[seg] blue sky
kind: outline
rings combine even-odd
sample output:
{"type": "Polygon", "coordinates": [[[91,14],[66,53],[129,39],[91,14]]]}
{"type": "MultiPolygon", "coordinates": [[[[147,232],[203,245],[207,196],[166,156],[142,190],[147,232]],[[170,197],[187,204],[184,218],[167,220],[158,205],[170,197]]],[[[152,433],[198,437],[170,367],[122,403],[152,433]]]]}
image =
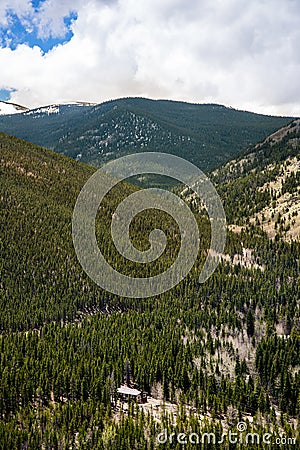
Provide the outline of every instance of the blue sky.
{"type": "Polygon", "coordinates": [[[128,96],[140,96],[206,103],[219,103],[238,108],[262,113],[300,116],[300,2],[296,0],[191,0],[72,0],[0,0],[0,98],[31,107],[66,101],[81,101],[99,102],[113,98],[128,96]]]}
{"type": "MultiPolygon", "coordinates": [[[[64,45],[72,39],[73,35],[71,28],[72,23],[77,20],[77,15],[76,11],[69,11],[66,16],[62,15],[60,19],[63,23],[62,27],[63,32],[57,32],[51,29],[53,18],[49,18],[48,22],[44,20],[45,26],[45,32],[41,32],[41,27],[39,17],[44,13],[43,8],[48,4],[47,0],[32,0],[29,2],[20,0],[20,4],[25,3],[27,7],[22,9],[14,8],[8,4],[6,9],[4,9],[4,20],[0,21],[0,46],[3,50],[5,48],[15,52],[19,45],[25,45],[31,48],[38,47],[43,55],[47,54],[51,50],[60,45],[64,45]]],[[[9,101],[13,93],[17,92],[17,88],[10,86],[6,86],[3,82],[0,86],[0,100],[5,101],[9,101]]]]}
{"type": "MultiPolygon", "coordinates": [[[[0,43],[2,47],[7,47],[13,50],[15,50],[19,44],[25,44],[31,47],[38,46],[42,51],[46,53],[59,44],[67,43],[72,38],[73,34],[70,28],[72,21],[76,20],[77,16],[75,12],[72,13],[68,16],[63,18],[66,29],[65,35],[61,36],[53,36],[51,34],[45,38],[39,38],[38,31],[33,21],[29,18],[25,20],[18,17],[15,13],[11,12],[8,17],[9,22],[9,26],[0,26],[0,43]]],[[[35,7],[42,2],[36,1],[34,3],[35,7]]]]}
{"type": "Polygon", "coordinates": [[[76,11],[71,11],[66,16],[62,15],[61,19],[64,25],[63,30],[64,32],[57,35],[54,30],[51,30],[51,21],[53,18],[48,17],[48,22],[44,21],[47,33],[41,33],[39,17],[48,10],[45,8],[50,1],[45,0],[31,0],[28,4],[28,0],[25,0],[28,7],[20,11],[9,6],[5,9],[5,20],[0,26],[0,43],[1,47],[6,47],[15,50],[19,44],[25,44],[31,47],[38,46],[42,51],[46,53],[57,45],[69,42],[73,35],[71,28],[71,23],[77,19],[77,15],[76,11]]]}
{"type": "Polygon", "coordinates": [[[8,90],[10,89],[0,89],[0,101],[7,101],[9,100],[11,95],[13,91],[12,89],[8,90]]]}

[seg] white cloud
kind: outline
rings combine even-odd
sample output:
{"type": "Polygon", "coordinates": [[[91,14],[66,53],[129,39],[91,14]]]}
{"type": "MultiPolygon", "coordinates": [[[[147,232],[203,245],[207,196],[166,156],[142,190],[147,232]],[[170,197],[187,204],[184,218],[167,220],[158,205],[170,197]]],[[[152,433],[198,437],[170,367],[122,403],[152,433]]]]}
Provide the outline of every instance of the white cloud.
{"type": "Polygon", "coordinates": [[[50,37],[63,37],[67,34],[68,29],[64,21],[64,18],[69,16],[72,13],[77,10],[82,2],[75,0],[71,2],[68,0],[60,0],[59,2],[51,0],[47,0],[41,4],[37,13],[33,15],[33,23],[37,28],[38,32],[38,36],[43,39],[46,39],[50,37]]]}
{"type": "Polygon", "coordinates": [[[9,13],[14,12],[20,19],[24,18],[30,14],[31,14],[32,8],[31,1],[29,0],[1,0],[0,5],[0,25],[5,26],[9,25],[9,13]]]}
{"type": "MultiPolygon", "coordinates": [[[[71,25],[74,36],[68,43],[55,47],[45,55],[38,49],[20,45],[16,50],[0,49],[0,88],[9,86],[18,89],[12,95],[12,100],[30,106],[72,100],[102,101],[111,98],[133,95],[161,98],[180,99],[197,102],[216,102],[259,112],[300,115],[300,63],[299,40],[300,6],[297,0],[219,0],[193,0],[188,3],[184,0],[105,0],[45,0],[38,14],[33,15],[33,21],[41,37],[62,36],[66,32],[63,18],[75,10],[79,18],[71,25]]],[[[24,14],[29,3],[24,1],[20,14],[24,14]]],[[[3,16],[3,6],[0,10],[0,21],[3,16]]],[[[14,7],[21,2],[16,1],[14,7]]]]}

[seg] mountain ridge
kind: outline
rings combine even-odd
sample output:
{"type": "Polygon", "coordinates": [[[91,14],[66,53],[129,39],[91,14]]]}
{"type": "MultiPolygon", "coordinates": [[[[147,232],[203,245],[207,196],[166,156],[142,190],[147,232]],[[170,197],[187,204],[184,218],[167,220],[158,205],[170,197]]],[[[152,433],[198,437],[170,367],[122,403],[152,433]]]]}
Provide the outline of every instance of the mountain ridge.
{"type": "Polygon", "coordinates": [[[18,104],[6,101],[0,101],[0,116],[4,115],[19,114],[26,111],[29,111],[29,108],[26,107],[18,104]]]}
{"type": "Polygon", "coordinates": [[[218,187],[219,191],[225,197],[225,208],[227,208],[227,217],[235,230],[240,230],[245,224],[254,223],[266,231],[270,238],[299,239],[300,225],[300,119],[295,119],[290,124],[279,129],[257,144],[242,151],[239,156],[212,172],[212,179],[218,187]]]}
{"type": "Polygon", "coordinates": [[[99,166],[114,158],[139,151],[162,151],[172,153],[187,159],[206,171],[216,167],[230,159],[246,147],[255,143],[289,122],[294,118],[267,116],[238,110],[218,104],[202,104],[165,100],[153,100],[140,97],[129,97],[109,101],[94,105],[81,104],[53,105],[37,108],[15,116],[0,116],[0,130],[90,164],[99,166]]]}

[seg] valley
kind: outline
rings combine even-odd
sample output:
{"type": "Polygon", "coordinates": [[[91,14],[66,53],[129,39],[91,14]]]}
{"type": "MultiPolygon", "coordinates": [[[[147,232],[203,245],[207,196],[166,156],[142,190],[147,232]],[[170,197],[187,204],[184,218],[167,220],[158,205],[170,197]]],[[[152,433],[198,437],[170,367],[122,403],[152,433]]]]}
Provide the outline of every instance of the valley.
{"type": "MultiPolygon", "coordinates": [[[[73,247],[71,220],[76,199],[82,187],[96,169],[82,161],[100,164],[91,153],[79,159],[77,153],[89,148],[90,121],[95,120],[98,139],[120,128],[112,141],[106,141],[107,149],[114,148],[117,156],[130,150],[123,145],[129,135],[134,143],[129,152],[140,150],[147,136],[167,151],[178,148],[178,154],[200,164],[204,154],[188,146],[200,142],[200,131],[190,132],[200,118],[198,107],[190,107],[194,115],[193,123],[187,111],[188,103],[165,109],[165,103],[155,102],[143,114],[144,100],[125,99],[100,105],[74,105],[28,112],[0,118],[0,130],[8,126],[12,135],[18,129],[29,139],[34,131],[47,139],[46,147],[71,130],[75,120],[83,127],[62,140],[65,150],[54,151],[0,132],[0,352],[0,449],[6,449],[174,449],[184,448],[176,441],[159,444],[159,433],[214,433],[216,444],[205,442],[201,448],[232,449],[231,442],[219,443],[223,432],[238,432],[241,421],[248,431],[259,434],[270,433],[273,441],[283,438],[281,449],[297,448],[299,440],[300,386],[300,334],[299,149],[299,119],[275,118],[247,115],[240,123],[237,117],[242,113],[214,105],[205,106],[203,118],[211,114],[205,133],[207,142],[206,163],[224,205],[228,226],[225,250],[217,269],[205,283],[199,284],[198,279],[210,242],[210,223],[195,196],[183,196],[193,211],[201,234],[200,248],[197,260],[187,277],[169,291],[152,298],[134,299],[114,295],[101,289],[86,275],[78,261],[73,247]],[[129,360],[132,384],[148,393],[149,400],[145,405],[116,401],[117,388],[126,381],[129,360]],[[227,127],[228,146],[222,151],[213,138],[217,127],[220,132],[219,144],[226,137],[214,123],[216,112],[227,127]],[[44,123],[41,127],[32,128],[32,121],[44,123]],[[246,136],[239,136],[240,127],[244,127],[246,136]],[[82,113],[88,120],[80,123],[82,113]],[[178,137],[178,147],[172,146],[178,137]]],[[[97,242],[107,260],[117,270],[137,278],[164,270],[175,261],[180,244],[178,226],[170,216],[147,210],[138,216],[131,230],[132,243],[145,251],[149,246],[148,235],[155,227],[164,230],[168,240],[165,253],[155,262],[142,265],[127,260],[117,252],[110,235],[111,220],[117,205],[139,187],[122,181],[105,197],[96,220],[97,242]]],[[[250,450],[271,448],[269,444],[250,442],[247,446],[250,450]]],[[[189,450],[196,446],[189,442],[183,447],[189,450]]],[[[239,442],[234,448],[244,448],[239,442]]]]}

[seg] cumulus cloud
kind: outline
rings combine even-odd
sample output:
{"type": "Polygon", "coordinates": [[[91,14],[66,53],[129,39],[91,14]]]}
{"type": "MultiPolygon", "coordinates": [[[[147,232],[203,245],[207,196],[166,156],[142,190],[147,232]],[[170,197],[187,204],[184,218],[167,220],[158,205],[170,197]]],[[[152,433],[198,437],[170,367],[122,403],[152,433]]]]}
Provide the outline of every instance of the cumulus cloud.
{"type": "Polygon", "coordinates": [[[32,17],[32,21],[38,32],[38,37],[42,39],[46,39],[50,37],[64,37],[68,30],[67,26],[64,19],[69,16],[73,13],[79,8],[83,1],[74,0],[71,2],[68,0],[60,0],[59,2],[51,0],[46,0],[45,2],[41,3],[38,9],[32,17]]]}
{"type": "Polygon", "coordinates": [[[9,21],[10,15],[13,11],[18,17],[22,18],[24,18],[30,13],[32,9],[32,5],[30,0],[1,0],[0,7],[0,25],[5,26],[9,26],[9,21]]]}
{"type": "MultiPolygon", "coordinates": [[[[30,2],[10,1],[9,7],[37,28],[40,39],[46,39],[50,36],[64,36],[67,30],[64,18],[75,12],[78,18],[69,25],[74,35],[68,43],[58,45],[45,55],[38,46],[31,48],[24,44],[13,50],[6,48],[0,49],[0,88],[11,87],[17,89],[12,94],[12,100],[32,107],[49,103],[74,100],[100,101],[123,96],[145,96],[153,98],[165,98],[198,102],[215,102],[253,111],[277,114],[300,115],[300,73],[299,30],[300,6],[298,0],[216,0],[212,2],[208,0],[147,0],[45,0],[35,12],[30,2]]],[[[5,21],[5,1],[0,8],[0,21],[5,21]]]]}

